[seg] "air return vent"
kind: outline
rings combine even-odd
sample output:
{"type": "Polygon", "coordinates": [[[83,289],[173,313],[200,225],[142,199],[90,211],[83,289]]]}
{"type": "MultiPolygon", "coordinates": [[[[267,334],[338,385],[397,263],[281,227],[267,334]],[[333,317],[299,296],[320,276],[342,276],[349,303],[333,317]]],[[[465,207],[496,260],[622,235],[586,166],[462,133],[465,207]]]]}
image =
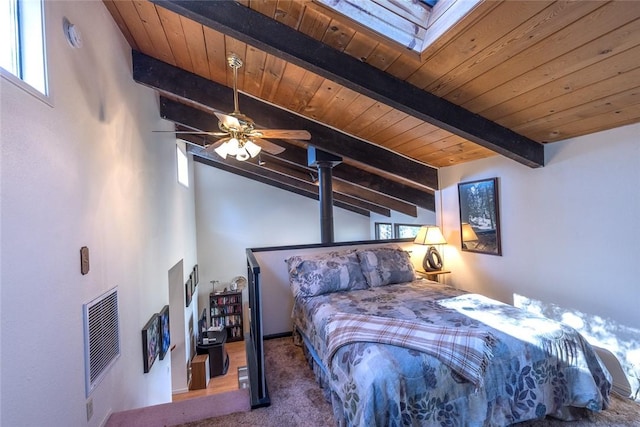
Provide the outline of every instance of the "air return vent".
{"type": "Polygon", "coordinates": [[[83,305],[84,318],[86,395],[88,397],[120,355],[119,323],[118,314],[118,299],[117,288],[113,288],[92,301],[83,305]]]}

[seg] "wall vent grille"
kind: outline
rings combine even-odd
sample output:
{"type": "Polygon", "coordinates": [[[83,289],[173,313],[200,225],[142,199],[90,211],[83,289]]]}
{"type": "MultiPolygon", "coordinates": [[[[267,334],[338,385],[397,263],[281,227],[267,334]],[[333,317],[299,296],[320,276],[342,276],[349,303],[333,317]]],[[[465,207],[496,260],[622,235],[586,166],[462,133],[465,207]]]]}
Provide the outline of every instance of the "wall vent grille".
{"type": "Polygon", "coordinates": [[[92,301],[83,305],[84,317],[85,351],[85,369],[86,391],[87,398],[105,375],[109,368],[113,365],[120,355],[119,319],[118,312],[118,297],[117,288],[113,288],[92,301]]]}

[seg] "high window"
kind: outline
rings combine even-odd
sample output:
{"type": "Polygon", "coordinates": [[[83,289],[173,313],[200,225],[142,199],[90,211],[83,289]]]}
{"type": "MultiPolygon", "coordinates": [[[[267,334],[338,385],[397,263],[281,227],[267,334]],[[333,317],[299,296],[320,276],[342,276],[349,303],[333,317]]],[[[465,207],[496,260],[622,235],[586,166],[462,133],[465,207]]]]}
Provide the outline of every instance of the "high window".
{"type": "Polygon", "coordinates": [[[178,140],[176,144],[177,166],[177,176],[178,182],[188,188],[189,186],[189,180],[188,159],[186,150],[186,146],[184,141],[178,140]]]}
{"type": "Polygon", "coordinates": [[[375,239],[380,240],[398,238],[415,238],[422,225],[406,224],[395,223],[397,224],[376,222],[375,225],[375,239]]]}
{"type": "Polygon", "coordinates": [[[2,76],[14,82],[18,80],[25,83],[42,95],[48,95],[47,84],[44,27],[44,6],[42,0],[1,0],[0,6],[0,63],[2,76]]]}

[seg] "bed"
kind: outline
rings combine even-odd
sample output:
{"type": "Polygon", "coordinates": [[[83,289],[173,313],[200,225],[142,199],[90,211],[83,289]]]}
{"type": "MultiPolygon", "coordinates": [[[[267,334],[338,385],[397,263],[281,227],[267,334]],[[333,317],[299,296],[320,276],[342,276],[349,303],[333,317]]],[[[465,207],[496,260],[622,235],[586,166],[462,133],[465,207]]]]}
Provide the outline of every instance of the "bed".
{"type": "Polygon", "coordinates": [[[365,426],[435,425],[440,426],[504,426],[549,415],[564,420],[580,419],[590,411],[600,411],[608,406],[611,381],[608,372],[588,343],[574,330],[566,326],[480,295],[468,293],[439,283],[417,278],[407,252],[395,247],[381,247],[376,249],[336,251],[307,256],[292,256],[286,260],[294,299],[293,313],[294,337],[303,347],[326,398],[331,401],[337,425],[365,426]]]}

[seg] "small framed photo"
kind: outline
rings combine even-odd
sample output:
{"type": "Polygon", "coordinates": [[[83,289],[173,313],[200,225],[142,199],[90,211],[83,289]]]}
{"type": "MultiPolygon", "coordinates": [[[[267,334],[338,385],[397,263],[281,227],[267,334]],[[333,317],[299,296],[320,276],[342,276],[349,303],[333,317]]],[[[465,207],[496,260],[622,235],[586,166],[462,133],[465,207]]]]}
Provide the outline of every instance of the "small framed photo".
{"type": "Polygon", "coordinates": [[[159,313],[158,317],[159,325],[159,336],[160,340],[159,345],[159,359],[163,360],[165,356],[169,349],[170,343],[170,337],[169,314],[169,305],[165,305],[159,313]]]}
{"type": "Polygon", "coordinates": [[[185,284],[185,302],[187,308],[191,303],[193,293],[192,280],[190,277],[185,284]]]}
{"type": "Polygon", "coordinates": [[[198,264],[196,264],[193,268],[193,273],[194,287],[198,285],[199,281],[199,271],[198,264]]]}
{"type": "Polygon", "coordinates": [[[158,313],[155,313],[143,328],[142,331],[143,369],[144,367],[144,373],[148,373],[158,355],[159,349],[159,342],[160,338],[159,329],[158,313]]]}

